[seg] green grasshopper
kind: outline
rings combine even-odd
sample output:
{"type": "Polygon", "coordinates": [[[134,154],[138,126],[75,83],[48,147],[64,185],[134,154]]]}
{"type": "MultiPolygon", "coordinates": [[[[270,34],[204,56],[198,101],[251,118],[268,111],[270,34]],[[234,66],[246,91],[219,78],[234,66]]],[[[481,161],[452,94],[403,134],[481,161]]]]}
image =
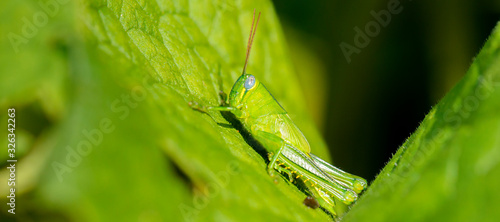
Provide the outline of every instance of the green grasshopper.
{"type": "Polygon", "coordinates": [[[273,177],[275,170],[281,173],[286,173],[290,181],[300,178],[307,188],[316,198],[322,207],[334,214],[335,198],[348,205],[352,203],[357,199],[357,195],[366,188],[367,184],[363,178],[349,174],[335,167],[311,153],[310,145],[303,134],[293,122],[287,113],[269,92],[264,85],[251,74],[245,74],[252,44],[260,17],[260,12],[255,24],[255,10],[247,48],[247,52],[242,74],[233,86],[227,101],[222,101],[229,106],[201,106],[195,102],[188,103],[194,109],[208,114],[208,110],[221,111],[227,111],[233,113],[236,117],[250,133],[268,152],[269,157],[268,174],[273,177]]]}

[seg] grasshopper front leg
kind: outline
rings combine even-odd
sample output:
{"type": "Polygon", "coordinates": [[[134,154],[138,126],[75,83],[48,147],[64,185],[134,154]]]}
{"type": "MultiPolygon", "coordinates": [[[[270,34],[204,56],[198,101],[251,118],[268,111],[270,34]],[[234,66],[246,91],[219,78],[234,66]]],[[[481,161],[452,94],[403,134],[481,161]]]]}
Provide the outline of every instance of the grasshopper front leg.
{"type": "Polygon", "coordinates": [[[197,110],[210,116],[215,122],[215,120],[209,113],[209,111],[213,110],[214,111],[227,111],[232,113],[238,118],[242,116],[243,115],[241,111],[238,108],[229,106],[203,106],[194,101],[190,101],[188,104],[192,109],[197,110]]]}

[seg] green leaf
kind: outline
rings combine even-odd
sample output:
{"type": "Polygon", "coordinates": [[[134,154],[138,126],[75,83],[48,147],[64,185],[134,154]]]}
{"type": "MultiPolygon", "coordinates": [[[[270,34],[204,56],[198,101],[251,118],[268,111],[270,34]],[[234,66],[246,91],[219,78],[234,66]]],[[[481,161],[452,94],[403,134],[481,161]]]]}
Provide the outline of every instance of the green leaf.
{"type": "MultiPolygon", "coordinates": [[[[278,184],[267,174],[265,160],[220,113],[214,112],[216,123],[209,116],[193,110],[186,104],[193,100],[208,105],[219,105],[219,89],[228,92],[241,73],[254,8],[262,13],[247,71],[258,77],[288,111],[307,137],[317,155],[326,157],[326,148],[308,113],[286,49],[279,23],[270,1],[240,2],[184,1],[110,1],[54,2],[58,9],[45,25],[37,28],[36,34],[18,48],[18,52],[3,56],[2,73],[17,72],[17,77],[2,75],[2,88],[1,107],[15,106],[18,113],[36,112],[41,123],[38,130],[29,129],[30,124],[18,127],[28,131],[32,139],[30,152],[19,158],[19,178],[31,183],[19,183],[18,202],[27,203],[17,214],[26,217],[89,221],[123,221],[134,220],[161,221],[200,220],[227,221],[292,220],[296,221],[329,220],[329,216],[322,211],[308,208],[302,204],[306,195],[279,177],[278,184]],[[19,70],[14,69],[27,58],[32,58],[19,70]]],[[[11,11],[22,13],[11,15],[18,22],[5,30],[22,35],[23,21],[42,11],[36,2],[26,0],[26,4],[4,2],[11,11]]],[[[2,44],[2,50],[12,52],[14,46],[6,39],[2,44]]],[[[3,168],[2,181],[6,181],[8,174],[3,168]]],[[[19,122],[28,116],[19,114],[19,122]]],[[[1,211],[6,212],[8,206],[3,205],[1,211]]],[[[5,184],[0,192],[8,190],[5,184]]]]}
{"type": "MultiPolygon", "coordinates": [[[[21,0],[0,2],[1,18],[9,23],[0,23],[0,29],[5,35],[0,41],[0,110],[16,107],[16,138],[18,149],[16,153],[16,218],[20,220],[85,221],[326,221],[331,218],[322,211],[310,209],[302,204],[305,194],[279,177],[277,183],[267,175],[265,160],[220,113],[214,112],[215,120],[190,108],[187,103],[193,100],[206,104],[219,104],[219,90],[229,91],[242,69],[253,10],[262,11],[248,70],[264,83],[308,138],[314,153],[323,158],[327,156],[326,147],[310,117],[290,61],[279,22],[270,1],[233,2],[148,0],[134,1],[107,1],[21,0]]],[[[499,118],[500,98],[499,55],[500,31],[498,27],[471,67],[467,75],[427,116],[417,130],[398,151],[358,202],[342,218],[347,221],[486,220],[498,217],[497,209],[500,166],[499,118]]],[[[8,181],[10,172],[4,166],[0,171],[0,181],[8,181]]],[[[8,184],[1,182],[0,195],[9,196],[8,184]]],[[[4,222],[9,206],[2,203],[0,218],[4,222]]],[[[6,112],[1,111],[0,119],[6,123],[6,112]]],[[[0,159],[5,163],[8,158],[3,152],[0,159]]]]}
{"type": "Polygon", "coordinates": [[[496,221],[500,214],[498,210],[500,179],[500,28],[498,24],[492,34],[464,77],[429,113],[418,128],[399,149],[361,198],[346,216],[343,221],[496,221]]]}

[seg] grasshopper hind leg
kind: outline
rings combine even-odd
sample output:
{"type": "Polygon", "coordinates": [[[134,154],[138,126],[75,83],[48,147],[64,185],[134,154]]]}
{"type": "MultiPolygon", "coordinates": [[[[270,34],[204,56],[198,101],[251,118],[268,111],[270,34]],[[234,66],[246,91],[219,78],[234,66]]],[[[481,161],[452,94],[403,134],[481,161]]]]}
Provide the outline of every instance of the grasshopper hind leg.
{"type": "Polygon", "coordinates": [[[281,173],[283,172],[287,175],[290,182],[296,181],[297,187],[303,187],[307,189],[303,190],[309,195],[311,195],[319,204],[322,208],[335,217],[337,215],[335,209],[334,209],[336,205],[334,197],[323,189],[322,189],[308,178],[303,176],[304,175],[294,169],[297,169],[287,161],[283,159],[285,156],[280,156],[276,162],[277,164],[273,166],[274,170],[275,170],[281,173]]]}
{"type": "Polygon", "coordinates": [[[337,168],[323,160],[311,153],[310,155],[316,165],[324,172],[337,181],[343,186],[352,190],[359,194],[362,191],[367,188],[367,183],[365,179],[348,173],[337,168]]]}
{"type": "Polygon", "coordinates": [[[328,177],[318,167],[313,165],[313,160],[304,153],[297,149],[292,147],[281,138],[273,134],[267,132],[252,130],[256,138],[270,151],[269,155],[268,174],[273,177],[275,171],[286,173],[290,182],[292,182],[300,178],[306,188],[318,201],[323,208],[332,214],[337,215],[334,209],[335,205],[335,197],[347,204],[351,203],[358,197],[354,191],[345,188],[335,182],[331,183],[327,182],[328,177]],[[301,157],[294,162],[286,156],[292,153],[301,157]],[[324,175],[322,177],[318,174],[324,175]]]}
{"type": "Polygon", "coordinates": [[[316,187],[315,187],[311,189],[320,205],[321,206],[335,216],[336,216],[335,205],[335,200],[323,191],[320,189],[316,187]]]}

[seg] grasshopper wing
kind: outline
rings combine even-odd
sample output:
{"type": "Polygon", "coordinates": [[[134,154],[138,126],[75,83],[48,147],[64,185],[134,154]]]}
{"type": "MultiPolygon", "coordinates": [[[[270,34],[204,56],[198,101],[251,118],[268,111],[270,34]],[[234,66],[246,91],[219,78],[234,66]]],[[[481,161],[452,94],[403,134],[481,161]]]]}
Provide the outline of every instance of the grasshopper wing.
{"type": "Polygon", "coordinates": [[[256,131],[262,131],[270,133],[279,137],[289,144],[293,146],[301,151],[305,153],[310,153],[310,146],[307,140],[303,134],[286,113],[282,113],[278,114],[273,114],[262,116],[256,119],[252,128],[256,131]]]}

